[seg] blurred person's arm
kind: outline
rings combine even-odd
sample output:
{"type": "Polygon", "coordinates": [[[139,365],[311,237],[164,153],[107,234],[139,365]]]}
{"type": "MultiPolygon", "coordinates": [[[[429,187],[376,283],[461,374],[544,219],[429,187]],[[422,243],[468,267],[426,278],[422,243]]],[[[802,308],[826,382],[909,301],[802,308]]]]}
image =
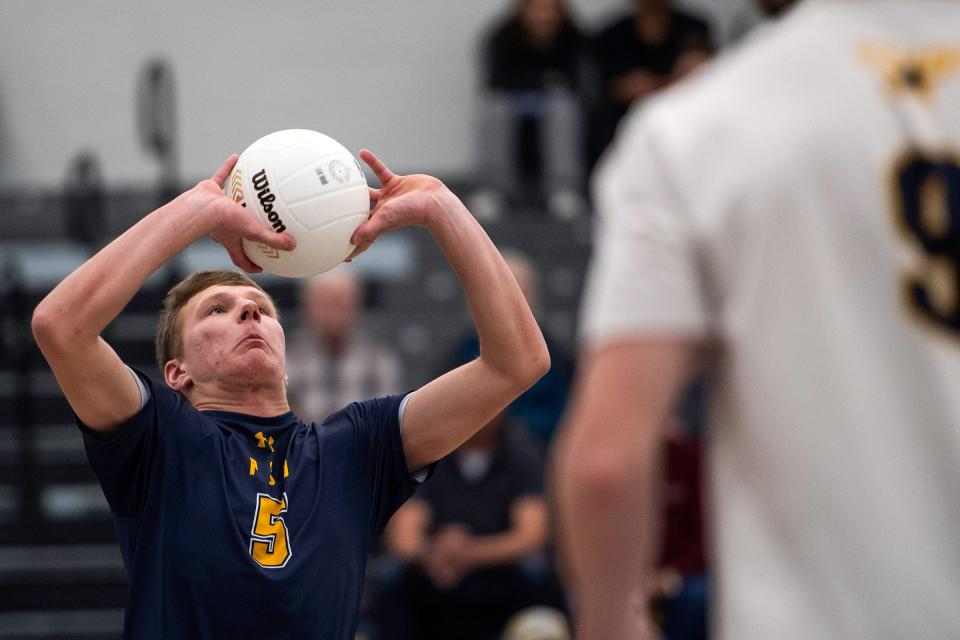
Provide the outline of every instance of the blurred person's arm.
{"type": "Polygon", "coordinates": [[[610,97],[614,100],[621,103],[631,103],[649,96],[667,86],[669,79],[643,69],[636,69],[614,77],[609,81],[608,86],[610,97]]]}
{"type": "Polygon", "coordinates": [[[659,456],[666,422],[674,403],[689,379],[697,349],[695,343],[683,340],[627,340],[600,346],[585,356],[558,447],[554,481],[560,512],[562,550],[570,568],[578,601],[578,637],[587,640],[614,640],[634,637],[636,620],[635,601],[639,591],[644,591],[657,551],[660,504],[656,490],[659,480],[659,456]]]}
{"type": "Polygon", "coordinates": [[[502,533],[470,537],[464,551],[464,557],[468,571],[472,569],[513,563],[529,555],[543,550],[547,540],[548,530],[548,519],[546,503],[542,496],[524,496],[516,501],[510,508],[511,527],[502,533]]]}
{"type": "Polygon", "coordinates": [[[680,51],[666,80],[666,84],[672,84],[691,74],[711,60],[716,53],[716,49],[710,27],[708,23],[694,16],[686,16],[683,21],[683,33],[681,38],[680,51]]]}
{"type": "Polygon", "coordinates": [[[94,430],[110,430],[138,412],[141,400],[139,386],[134,376],[111,347],[99,335],[115,319],[151,274],[196,240],[209,234],[224,245],[237,265],[249,271],[261,270],[243,255],[241,241],[244,237],[284,249],[292,248],[293,238],[286,234],[275,234],[223,193],[222,187],[237,158],[232,155],[210,179],[202,182],[145,217],[78,268],[53,289],[39,304],[33,313],[32,328],[36,341],[74,412],[85,425],[94,430]]]}
{"type": "Polygon", "coordinates": [[[593,253],[580,318],[581,357],[574,392],[561,432],[552,482],[559,510],[561,547],[575,585],[582,638],[612,640],[636,637],[637,605],[645,602],[644,591],[658,551],[661,504],[656,495],[661,475],[658,466],[667,419],[698,364],[700,350],[715,334],[712,292],[704,279],[702,256],[704,241],[697,217],[687,207],[677,186],[674,161],[661,119],[672,113],[659,104],[627,116],[614,143],[594,176],[594,190],[599,218],[597,243],[593,253]]]}
{"type": "Polygon", "coordinates": [[[708,63],[712,58],[712,54],[701,50],[690,50],[681,54],[675,63],[669,79],[670,84],[677,82],[696,71],[708,63]]]}
{"type": "Polygon", "coordinates": [[[646,68],[634,64],[625,60],[625,50],[635,47],[632,38],[625,37],[622,23],[615,23],[595,35],[591,42],[591,53],[600,75],[599,79],[605,99],[621,105],[626,105],[649,96],[666,86],[667,78],[646,68]]]}
{"type": "Polygon", "coordinates": [[[511,63],[509,33],[506,27],[506,23],[499,24],[486,37],[482,44],[482,57],[484,78],[486,83],[485,90],[515,90],[517,83],[515,68],[511,63]]]}
{"type": "Polygon", "coordinates": [[[481,345],[480,357],[433,380],[411,394],[403,417],[402,436],[405,455],[410,469],[417,470],[439,459],[460,445],[503,410],[507,405],[540,378],[549,369],[549,356],[542,334],[516,281],[496,248],[483,229],[457,197],[438,179],[424,175],[399,176],[394,174],[373,154],[365,150],[360,154],[383,184],[382,189],[371,191],[375,206],[370,218],[354,235],[355,245],[363,247],[384,232],[405,226],[424,226],[435,240],[461,282],[481,345]]]}
{"type": "Polygon", "coordinates": [[[540,496],[527,495],[517,499],[511,507],[510,513],[511,527],[504,532],[484,535],[472,535],[465,525],[449,525],[442,528],[436,533],[425,558],[424,565],[433,582],[440,588],[450,588],[456,585],[471,571],[514,563],[527,556],[543,550],[547,540],[548,530],[548,518],[545,500],[540,496]]]}
{"type": "Polygon", "coordinates": [[[385,532],[384,540],[387,551],[397,559],[410,564],[418,564],[423,560],[426,554],[429,540],[428,533],[432,515],[430,506],[424,501],[414,497],[409,500],[393,515],[385,532]]]}

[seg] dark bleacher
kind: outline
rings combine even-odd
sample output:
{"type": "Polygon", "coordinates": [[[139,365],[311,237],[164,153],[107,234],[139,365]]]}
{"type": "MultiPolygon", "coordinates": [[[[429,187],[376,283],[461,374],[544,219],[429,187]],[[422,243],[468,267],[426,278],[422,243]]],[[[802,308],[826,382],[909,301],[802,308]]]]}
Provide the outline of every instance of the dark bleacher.
{"type": "MultiPolygon", "coordinates": [[[[42,194],[12,195],[0,195],[4,215],[0,221],[0,273],[5,274],[0,292],[0,579],[0,640],[12,638],[117,638],[120,632],[127,583],[106,504],[85,458],[80,437],[71,414],[30,335],[29,316],[44,294],[94,250],[63,239],[62,207],[57,197],[42,194]]],[[[405,387],[416,387],[434,375],[448,345],[470,326],[461,289],[438,248],[423,230],[406,230],[383,239],[353,264],[367,280],[366,329],[381,339],[396,345],[406,367],[405,387]]],[[[589,249],[590,226],[587,221],[561,225],[537,211],[525,210],[488,227],[491,235],[500,248],[513,248],[530,255],[541,268],[542,323],[563,346],[571,347],[578,296],[589,249]]],[[[193,269],[229,265],[220,247],[200,242],[151,279],[104,335],[128,363],[154,376],[152,332],[163,295],[172,282],[193,269]]],[[[103,241],[127,227],[154,205],[152,196],[130,192],[109,196],[103,241]]],[[[266,277],[261,280],[277,299],[288,332],[299,324],[296,309],[296,281],[266,277]]]]}

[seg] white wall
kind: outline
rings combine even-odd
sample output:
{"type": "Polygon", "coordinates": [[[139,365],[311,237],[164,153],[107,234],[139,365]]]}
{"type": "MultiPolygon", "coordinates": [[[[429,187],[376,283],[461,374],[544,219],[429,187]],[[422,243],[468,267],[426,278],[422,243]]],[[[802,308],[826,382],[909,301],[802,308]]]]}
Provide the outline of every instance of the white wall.
{"type": "MultiPolygon", "coordinates": [[[[176,77],[181,173],[190,180],[208,174],[229,152],[241,150],[260,135],[282,128],[303,127],[327,132],[353,150],[368,145],[400,170],[413,169],[462,175],[470,168],[472,100],[477,74],[475,57],[478,36],[498,13],[511,3],[507,0],[403,0],[380,2],[373,0],[166,1],[154,2],[103,0],[0,0],[0,188],[60,185],[72,158],[81,150],[93,150],[102,160],[105,180],[112,186],[152,182],[159,169],[139,144],[135,114],[137,77],[146,61],[158,55],[171,61],[176,77]]],[[[580,0],[572,3],[588,25],[627,4],[626,0],[580,0]]],[[[711,13],[738,0],[701,0],[711,13]]]]}

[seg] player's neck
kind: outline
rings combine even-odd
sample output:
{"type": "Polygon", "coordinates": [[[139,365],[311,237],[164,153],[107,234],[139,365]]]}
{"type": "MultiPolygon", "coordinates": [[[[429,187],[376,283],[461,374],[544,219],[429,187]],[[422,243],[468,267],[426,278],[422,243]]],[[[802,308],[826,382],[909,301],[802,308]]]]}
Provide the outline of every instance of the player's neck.
{"type": "Polygon", "coordinates": [[[195,386],[185,392],[186,397],[195,408],[202,411],[212,410],[229,411],[251,415],[268,417],[283,414],[290,410],[287,400],[285,387],[274,387],[233,388],[218,386],[195,386]]]}

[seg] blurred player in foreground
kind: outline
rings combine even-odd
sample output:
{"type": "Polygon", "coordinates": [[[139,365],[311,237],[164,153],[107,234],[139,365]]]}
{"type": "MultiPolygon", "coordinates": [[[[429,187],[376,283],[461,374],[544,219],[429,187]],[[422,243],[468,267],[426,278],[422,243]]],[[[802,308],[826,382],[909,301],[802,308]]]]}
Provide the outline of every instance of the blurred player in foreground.
{"type": "Polygon", "coordinates": [[[637,638],[638,590],[650,568],[654,459],[671,405],[696,368],[709,363],[714,382],[708,452],[715,591],[713,628],[719,639],[838,640],[960,636],[960,295],[960,2],[930,0],[803,3],[775,27],[631,117],[595,179],[602,226],[584,302],[582,369],[557,468],[565,543],[578,585],[581,639],[637,638]]]}
{"type": "Polygon", "coordinates": [[[272,299],[244,274],[226,271],[197,272],[169,293],[158,329],[158,352],[164,385],[131,371],[99,334],[114,319],[150,274],[195,240],[209,234],[225,246],[237,266],[257,271],[241,250],[242,237],[287,249],[293,238],[273,233],[221,191],[237,157],[231,157],[213,176],[141,220],[58,285],[38,306],[32,319],[35,337],[77,416],[91,462],[111,506],[131,583],[124,635],[133,638],[353,638],[368,546],[416,485],[413,476],[469,438],[548,369],[547,349],[524,297],[497,250],[472,216],[441,182],[427,175],[396,176],[369,151],[360,152],[383,184],[370,192],[375,208],[352,240],[360,248],[387,231],[417,224],[431,233],[460,279],[483,346],[480,357],[409,394],[353,403],[319,424],[302,422],[288,410],[283,333],[272,299]]]}

